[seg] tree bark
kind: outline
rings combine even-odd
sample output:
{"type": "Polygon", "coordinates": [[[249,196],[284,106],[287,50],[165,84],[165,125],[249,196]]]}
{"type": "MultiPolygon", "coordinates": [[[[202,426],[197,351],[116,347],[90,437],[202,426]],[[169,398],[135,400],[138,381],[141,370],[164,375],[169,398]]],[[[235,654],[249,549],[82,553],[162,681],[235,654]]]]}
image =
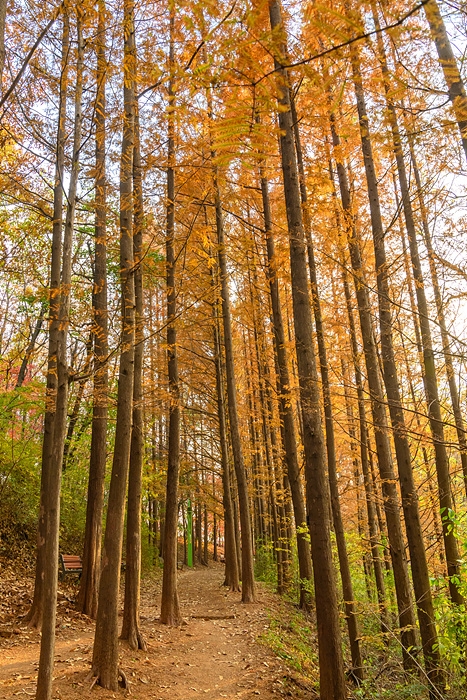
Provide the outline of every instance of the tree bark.
{"type": "MultiPolygon", "coordinates": [[[[291,570],[291,541],[288,534],[292,534],[291,523],[288,518],[287,503],[290,498],[290,493],[283,467],[284,463],[282,451],[277,442],[274,421],[273,403],[271,393],[271,376],[268,361],[268,350],[266,346],[266,331],[264,325],[264,317],[261,312],[261,299],[258,291],[260,287],[257,272],[260,263],[253,252],[252,269],[253,280],[249,281],[253,312],[253,329],[258,380],[258,401],[261,418],[267,483],[266,485],[269,498],[268,509],[268,516],[271,532],[270,537],[274,536],[276,555],[276,564],[278,576],[278,593],[284,593],[289,591],[292,583],[291,570]]],[[[310,567],[311,574],[311,557],[309,557],[310,567]]]]}
{"type": "Polygon", "coordinates": [[[312,579],[311,550],[306,531],[306,513],[298,460],[296,434],[292,403],[290,395],[290,379],[278,279],[274,237],[271,212],[268,181],[260,167],[260,175],[267,255],[267,276],[271,300],[274,335],[274,345],[277,362],[277,376],[280,418],[282,422],[281,434],[283,451],[290,489],[295,519],[300,582],[300,607],[307,610],[310,606],[310,583],[312,579]]]}
{"type": "Polygon", "coordinates": [[[346,619],[348,631],[352,662],[352,671],[356,678],[363,682],[363,665],[360,646],[360,636],[357,616],[354,604],[354,596],[346,543],[338,489],[333,415],[324,327],[321,308],[313,244],[311,233],[311,225],[308,208],[308,201],[300,135],[294,101],[291,97],[291,111],[294,127],[294,136],[300,185],[300,192],[303,211],[303,220],[307,245],[308,263],[311,285],[311,296],[319,358],[325,421],[325,431],[328,473],[331,501],[332,515],[338,554],[346,619]]]}
{"type": "MultiPolygon", "coordinates": [[[[266,545],[268,541],[268,533],[266,523],[267,507],[264,496],[265,490],[262,451],[259,443],[257,407],[257,393],[253,378],[253,348],[251,342],[251,334],[248,332],[248,342],[243,332],[244,350],[244,356],[247,360],[246,367],[246,379],[249,415],[248,420],[250,437],[251,473],[254,490],[252,501],[253,505],[253,521],[255,525],[254,541],[256,546],[266,545]]],[[[252,302],[251,278],[249,281],[250,303],[252,302]]],[[[256,322],[253,317],[253,326],[256,322]]]]}
{"type": "MultiPolygon", "coordinates": [[[[402,199],[402,204],[409,243],[410,254],[414,278],[423,353],[424,381],[430,426],[435,452],[435,459],[443,527],[443,536],[449,579],[449,590],[452,601],[458,605],[462,605],[464,600],[458,586],[459,576],[459,555],[456,537],[451,516],[453,509],[450,486],[449,461],[446,447],[437,380],[435,363],[423,273],[419,256],[415,222],[411,203],[409,187],[403,152],[402,142],[395,107],[391,99],[391,86],[389,80],[389,74],[382,37],[378,34],[378,47],[383,76],[387,107],[402,199]]],[[[415,577],[414,562],[415,555],[421,568],[419,572],[423,578],[424,594],[422,598],[425,602],[424,616],[431,616],[430,631],[425,630],[426,638],[423,642],[427,671],[439,665],[439,654],[432,651],[437,644],[429,578],[423,541],[421,535],[417,547],[418,555],[411,551],[412,570],[415,577]]],[[[379,26],[377,14],[373,11],[375,26],[379,26]]],[[[393,356],[392,361],[392,373],[395,377],[395,361],[393,356]]],[[[422,593],[416,590],[416,596],[419,601],[422,593]]],[[[387,289],[380,291],[380,295],[389,293],[387,289]]],[[[402,410],[398,421],[403,420],[402,410]]],[[[412,482],[413,493],[415,495],[415,487],[412,482]]]]}
{"type": "Polygon", "coordinates": [[[384,395],[380,377],[380,372],[371,319],[371,309],[368,291],[364,278],[358,236],[352,210],[350,189],[345,168],[339,157],[340,140],[335,126],[334,115],[331,115],[331,130],[337,165],[337,170],[342,203],[346,219],[345,223],[356,292],[368,380],[371,398],[372,415],[375,428],[375,440],[384,498],[384,506],[389,535],[390,551],[394,572],[404,663],[406,667],[412,667],[413,659],[408,650],[414,648],[416,644],[415,631],[415,622],[411,597],[405,548],[399,512],[400,508],[396,485],[396,476],[393,464],[389,439],[384,395]]]}
{"type": "Polygon", "coordinates": [[[179,385],[176,319],[176,259],[174,247],[175,225],[175,132],[174,113],[175,103],[174,80],[175,59],[174,54],[174,9],[170,13],[170,39],[168,105],[168,142],[166,264],[167,322],[167,357],[170,400],[169,411],[167,479],[163,550],[164,563],[160,621],[165,624],[176,625],[181,621],[177,585],[178,509],[178,487],[180,463],[180,389],[179,385]]]}
{"type": "MultiPolygon", "coordinates": [[[[223,494],[224,520],[224,544],[225,576],[224,585],[234,592],[240,591],[239,572],[237,553],[234,514],[230,481],[230,468],[227,441],[227,436],[224,407],[224,386],[223,379],[219,316],[217,312],[218,306],[217,299],[213,299],[213,325],[217,402],[217,410],[219,425],[219,435],[221,451],[221,459],[223,494]]],[[[213,290],[215,287],[214,270],[211,270],[213,290]]]]}
{"type": "Polygon", "coordinates": [[[349,325],[349,332],[357,395],[359,422],[360,459],[362,467],[372,558],[377,593],[377,597],[380,610],[381,630],[386,636],[389,631],[389,615],[387,606],[384,575],[382,565],[380,539],[375,502],[375,495],[370,471],[368,438],[363,375],[358,360],[358,346],[350,290],[348,282],[345,263],[343,265],[343,282],[349,325]]]}
{"type": "MultiPolygon", "coordinates": [[[[83,7],[79,3],[76,8],[77,16],[77,54],[74,117],[73,151],[65,226],[63,238],[61,278],[59,292],[56,365],[57,377],[57,384],[53,436],[53,443],[50,456],[50,469],[47,480],[47,494],[44,500],[46,529],[45,534],[45,558],[43,574],[42,609],[43,619],[36,696],[36,700],[51,700],[54,661],[59,545],[60,517],[60,496],[62,465],[66,432],[69,375],[67,357],[67,346],[69,319],[72,264],[72,250],[81,142],[82,114],[83,66],[84,45],[82,34],[83,7]]],[[[67,46],[69,38],[68,17],[64,9],[64,22],[63,45],[67,46]]]]}
{"type": "Polygon", "coordinates": [[[134,363],[133,409],[129,472],[126,543],[124,606],[121,639],[127,640],[131,649],[139,649],[146,650],[146,644],[140,628],[141,531],[143,459],[143,393],[142,388],[144,341],[144,314],[143,275],[142,268],[144,215],[139,120],[138,106],[135,105],[133,168],[133,195],[134,199],[133,238],[135,301],[135,340],[134,363]]]}
{"type": "Polygon", "coordinates": [[[90,457],[85,531],[78,604],[79,610],[92,618],[96,618],[101,561],[102,516],[104,505],[104,486],[107,452],[108,379],[108,322],[107,289],[106,172],[106,106],[105,97],[106,75],[106,11],[105,0],[99,0],[98,4],[96,92],[95,126],[95,159],[96,165],[95,188],[95,244],[93,274],[93,293],[92,297],[93,319],[92,329],[94,353],[94,381],[90,457]]]}
{"type": "MultiPolygon", "coordinates": [[[[395,106],[391,98],[391,86],[384,45],[382,37],[379,33],[377,39],[390,125],[402,197],[402,201],[414,275],[421,331],[421,340],[423,349],[424,383],[432,428],[434,415],[441,420],[441,411],[439,402],[432,344],[428,316],[428,308],[424,286],[424,281],[418,251],[415,222],[411,202],[401,138],[395,106]]],[[[427,675],[437,688],[441,688],[445,682],[440,671],[440,660],[429,576],[417,502],[412,496],[405,507],[406,524],[411,556],[412,570],[423,650],[427,675]]],[[[464,602],[456,584],[450,577],[450,592],[452,598],[454,589],[454,602],[464,602]]],[[[441,450],[449,481],[447,453],[443,442],[441,450]]],[[[412,471],[410,466],[408,487],[416,494],[412,471]]],[[[444,441],[443,426],[436,423],[437,433],[433,435],[435,441],[441,429],[441,437],[444,441]]],[[[380,28],[376,9],[373,4],[373,15],[376,27],[380,28]]],[[[447,533],[447,526],[443,531],[446,547],[446,536],[454,538],[454,533],[447,533]]],[[[450,569],[458,576],[458,559],[450,569]]],[[[438,477],[443,470],[442,465],[440,470],[437,466],[438,477]]],[[[447,549],[452,550],[453,545],[450,541],[447,549]]],[[[458,547],[454,539],[454,552],[458,547]]],[[[436,464],[440,455],[436,452],[436,464]]],[[[405,495],[402,487],[403,505],[405,495]]],[[[405,474],[400,474],[401,478],[405,478],[405,474]]]]}
{"type": "Polygon", "coordinates": [[[134,287],[132,171],[133,167],[135,98],[134,84],[136,64],[134,34],[134,0],[125,0],[123,21],[124,51],[124,82],[123,86],[124,106],[123,133],[120,172],[120,271],[122,324],[121,329],[121,348],[118,385],[116,431],[103,551],[92,665],[92,672],[101,686],[115,692],[118,688],[118,681],[120,676],[118,646],[118,611],[120,574],[124,524],[125,502],[128,478],[132,422],[135,330],[135,291],[134,287]]]}
{"type": "MultiPolygon", "coordinates": [[[[384,239],[384,230],[380,209],[378,188],[368,124],[364,93],[361,77],[358,50],[352,46],[350,51],[359,119],[362,148],[368,192],[375,258],[381,340],[383,371],[393,431],[407,534],[411,559],[412,575],[417,603],[417,607],[427,673],[436,676],[439,658],[436,646],[437,640],[430,586],[418,506],[418,498],[412,472],[410,448],[400,394],[392,336],[392,317],[387,264],[384,239]]],[[[409,667],[413,665],[408,651],[405,655],[405,666],[409,667]]],[[[415,637],[413,632],[409,645],[413,647],[415,637]]]]}
{"type": "Polygon", "coordinates": [[[441,66],[448,89],[448,95],[451,102],[456,120],[459,128],[462,145],[467,159],[467,96],[465,86],[459,70],[439,7],[437,0],[429,0],[424,6],[425,14],[430,27],[432,38],[435,44],[441,66]]]}
{"type": "Polygon", "coordinates": [[[409,133],[408,138],[412,166],[417,188],[417,195],[420,207],[420,215],[424,240],[427,250],[430,270],[430,274],[437,313],[437,319],[440,330],[446,371],[459,446],[464,483],[464,487],[467,497],[467,436],[460,404],[459,392],[456,382],[450,342],[438,274],[436,266],[434,249],[428,221],[428,216],[423,194],[423,188],[414,149],[413,139],[409,133]]]}
{"type": "Polygon", "coordinates": [[[49,338],[45,412],[43,433],[41,482],[34,593],[32,605],[25,618],[29,626],[41,629],[43,614],[42,602],[45,565],[46,561],[45,552],[48,525],[47,521],[46,504],[48,493],[48,480],[52,467],[51,463],[54,440],[54,429],[56,413],[59,330],[59,322],[61,291],[63,205],[64,153],[66,134],[66,110],[69,68],[68,63],[70,45],[68,16],[63,12],[63,26],[59,106],[53,200],[52,250],[49,293],[49,338]]]}
{"type": "Polygon", "coordinates": [[[231,319],[230,295],[229,290],[225,246],[223,216],[217,177],[217,168],[213,164],[213,181],[215,205],[218,255],[224,338],[227,392],[229,423],[234,466],[236,476],[238,493],[241,531],[241,566],[242,588],[242,603],[253,603],[255,599],[253,544],[250,516],[248,487],[242,449],[238,418],[237,399],[231,319]]]}
{"type": "Polygon", "coordinates": [[[278,77],[277,92],[282,170],[289,237],[294,330],[299,379],[303,429],[307,502],[316,598],[320,677],[320,692],[322,700],[345,700],[346,690],[341,643],[336,581],[332,558],[330,527],[330,499],[326,473],[326,460],[321,419],[317,372],[313,346],[311,309],[308,286],[305,243],[303,226],[298,174],[295,150],[287,73],[283,66],[287,55],[279,0],[269,0],[269,12],[271,29],[281,39],[275,57],[275,66],[278,77]]]}

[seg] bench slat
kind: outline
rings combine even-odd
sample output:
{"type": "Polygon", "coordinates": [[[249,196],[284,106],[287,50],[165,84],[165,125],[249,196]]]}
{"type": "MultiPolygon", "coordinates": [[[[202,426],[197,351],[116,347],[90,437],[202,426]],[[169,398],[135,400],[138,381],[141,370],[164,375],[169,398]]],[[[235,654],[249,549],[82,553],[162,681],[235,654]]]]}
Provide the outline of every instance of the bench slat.
{"type": "Polygon", "coordinates": [[[60,580],[64,580],[63,579],[67,573],[76,573],[81,575],[82,571],[82,564],[81,557],[76,555],[72,555],[60,554],[60,566],[61,570],[60,575],[60,580]]]}

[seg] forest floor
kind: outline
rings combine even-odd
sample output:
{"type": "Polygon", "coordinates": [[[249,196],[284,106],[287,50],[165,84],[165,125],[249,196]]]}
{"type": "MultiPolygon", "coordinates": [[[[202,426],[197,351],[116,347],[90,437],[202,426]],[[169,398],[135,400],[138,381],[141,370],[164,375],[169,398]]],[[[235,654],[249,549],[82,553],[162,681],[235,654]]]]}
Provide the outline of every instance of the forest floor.
{"type": "MultiPolygon", "coordinates": [[[[316,697],[313,688],[286,665],[264,641],[270,635],[281,603],[278,597],[259,584],[256,604],[242,605],[240,594],[228,592],[223,586],[223,565],[214,565],[179,572],[179,592],[184,624],[179,627],[170,628],[158,622],[160,607],[160,577],[154,576],[143,579],[141,595],[141,628],[147,644],[147,651],[133,652],[121,641],[121,665],[129,683],[129,690],[113,693],[96,686],[92,690],[89,676],[95,623],[87,617],[76,612],[72,601],[77,590],[73,583],[59,584],[56,648],[53,699],[76,700],[86,697],[104,700],[129,694],[136,700],[189,700],[200,698],[215,700],[226,698],[249,700],[259,697],[268,700],[284,697],[316,697]]],[[[34,695],[39,655],[40,635],[20,622],[31,600],[33,581],[29,576],[21,578],[0,566],[0,699],[7,700],[34,695]]]]}

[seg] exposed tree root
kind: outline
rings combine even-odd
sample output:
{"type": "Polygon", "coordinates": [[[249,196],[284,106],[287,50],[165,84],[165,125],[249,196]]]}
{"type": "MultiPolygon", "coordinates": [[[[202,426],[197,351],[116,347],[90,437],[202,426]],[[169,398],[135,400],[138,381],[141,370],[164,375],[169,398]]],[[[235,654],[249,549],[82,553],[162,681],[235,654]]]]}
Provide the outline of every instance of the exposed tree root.
{"type": "Polygon", "coordinates": [[[42,612],[38,606],[32,606],[28,612],[24,617],[22,621],[23,623],[27,624],[28,628],[33,629],[40,631],[42,626],[42,612]]]}
{"type": "Polygon", "coordinates": [[[120,635],[120,639],[126,641],[131,649],[135,651],[140,650],[147,651],[147,646],[144,637],[138,627],[139,626],[132,625],[130,630],[124,632],[120,635]]]}
{"type": "Polygon", "coordinates": [[[123,670],[119,667],[118,672],[118,683],[120,687],[130,692],[129,685],[125,674],[123,670]]]}
{"type": "Polygon", "coordinates": [[[184,621],[182,617],[171,616],[166,619],[161,619],[163,618],[159,617],[158,622],[169,627],[179,627],[183,625],[184,621]]]}

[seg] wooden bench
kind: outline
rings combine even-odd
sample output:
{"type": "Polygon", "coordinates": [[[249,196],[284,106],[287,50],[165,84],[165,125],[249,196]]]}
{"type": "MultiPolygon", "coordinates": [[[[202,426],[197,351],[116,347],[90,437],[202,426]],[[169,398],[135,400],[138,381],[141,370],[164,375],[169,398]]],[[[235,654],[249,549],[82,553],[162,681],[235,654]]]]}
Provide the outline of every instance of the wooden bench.
{"type": "Polygon", "coordinates": [[[71,573],[78,574],[78,577],[80,577],[82,572],[82,561],[80,556],[74,555],[60,554],[60,568],[59,579],[62,581],[66,575],[66,574],[71,573]]]}

